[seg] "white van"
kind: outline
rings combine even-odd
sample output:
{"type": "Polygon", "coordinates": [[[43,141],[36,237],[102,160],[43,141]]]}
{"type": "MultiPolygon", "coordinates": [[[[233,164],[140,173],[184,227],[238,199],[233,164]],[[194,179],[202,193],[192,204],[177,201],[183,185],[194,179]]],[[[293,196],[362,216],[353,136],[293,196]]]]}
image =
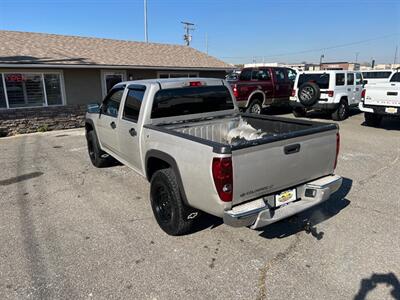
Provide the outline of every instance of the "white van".
{"type": "Polygon", "coordinates": [[[298,73],[296,77],[290,100],[290,104],[293,109],[293,114],[297,117],[305,116],[308,110],[320,110],[330,112],[333,120],[344,120],[349,116],[349,107],[357,107],[361,99],[361,94],[363,87],[363,78],[360,71],[332,70],[324,70],[320,71],[307,71],[298,73]]]}

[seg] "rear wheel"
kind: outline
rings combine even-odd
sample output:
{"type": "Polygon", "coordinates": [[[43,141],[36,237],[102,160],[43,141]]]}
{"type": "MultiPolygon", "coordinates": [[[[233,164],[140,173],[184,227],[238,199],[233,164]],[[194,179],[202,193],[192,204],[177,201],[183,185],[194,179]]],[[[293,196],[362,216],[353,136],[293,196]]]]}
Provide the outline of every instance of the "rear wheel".
{"type": "Polygon", "coordinates": [[[374,127],[378,127],[380,124],[382,120],[382,116],[377,114],[371,113],[369,113],[365,112],[364,115],[365,120],[365,124],[368,126],[374,127]]]}
{"type": "Polygon", "coordinates": [[[332,113],[332,119],[336,121],[341,121],[347,119],[349,114],[349,108],[346,100],[344,99],[342,99],[339,104],[338,108],[332,113]]]}
{"type": "Polygon", "coordinates": [[[294,109],[293,110],[293,115],[298,118],[299,117],[305,117],[307,113],[306,109],[302,108],[296,108],[294,109]]]}
{"type": "Polygon", "coordinates": [[[98,142],[97,137],[94,131],[92,130],[87,133],[87,139],[88,153],[91,161],[94,166],[99,168],[106,167],[110,165],[113,158],[103,151],[102,151],[98,142]]]}
{"type": "Polygon", "coordinates": [[[262,101],[258,99],[255,99],[251,100],[250,104],[247,109],[246,112],[256,114],[261,114],[262,110],[262,101]]]}
{"type": "Polygon", "coordinates": [[[189,233],[193,227],[194,219],[189,217],[197,214],[182,202],[181,196],[176,177],[172,169],[163,169],[155,172],[151,180],[150,195],[152,210],[157,222],[163,231],[170,235],[176,236],[189,233]]]}

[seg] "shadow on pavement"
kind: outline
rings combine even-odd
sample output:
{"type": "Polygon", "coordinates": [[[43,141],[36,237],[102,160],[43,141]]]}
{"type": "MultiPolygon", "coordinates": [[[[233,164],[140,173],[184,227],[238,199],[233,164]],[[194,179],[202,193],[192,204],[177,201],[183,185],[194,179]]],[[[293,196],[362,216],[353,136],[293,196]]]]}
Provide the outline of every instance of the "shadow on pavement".
{"type": "Polygon", "coordinates": [[[359,290],[357,294],[354,298],[354,300],[364,300],[369,292],[376,288],[378,284],[386,284],[387,287],[392,287],[391,292],[393,299],[400,300],[400,284],[399,280],[393,272],[385,274],[381,274],[373,273],[370,278],[362,279],[361,281],[359,290]]]}
{"type": "Polygon", "coordinates": [[[263,110],[262,114],[269,115],[283,115],[292,113],[292,108],[288,106],[283,106],[279,107],[268,107],[264,109],[263,110]]]}
{"type": "Polygon", "coordinates": [[[190,234],[193,234],[197,232],[202,231],[206,229],[213,229],[223,224],[223,220],[222,219],[212,215],[207,214],[203,212],[202,212],[195,223],[193,228],[190,234]]]}
{"type": "Polygon", "coordinates": [[[321,240],[324,236],[324,232],[320,231],[316,228],[316,225],[336,215],[350,204],[350,201],[346,197],[350,191],[352,186],[352,180],[347,178],[343,178],[343,182],[341,188],[336,193],[332,195],[330,199],[316,206],[294,216],[290,218],[279,221],[264,228],[259,229],[261,232],[260,236],[268,239],[279,238],[284,238],[292,235],[304,230],[308,234],[314,236],[317,240],[321,240]]]}
{"type": "MultiPolygon", "coordinates": [[[[374,127],[375,129],[394,130],[400,131],[400,119],[392,118],[383,118],[382,122],[381,123],[378,127],[374,127]]],[[[361,125],[365,127],[370,127],[363,122],[361,125]]]]}
{"type": "Polygon", "coordinates": [[[33,172],[22,175],[21,175],[0,181],[0,186],[4,186],[16,183],[38,177],[44,174],[42,173],[44,172],[33,172]]]}
{"type": "MultiPolygon", "coordinates": [[[[323,111],[310,111],[309,113],[308,111],[306,118],[314,119],[315,118],[327,120],[332,120],[331,114],[323,111]]],[[[354,108],[349,110],[349,118],[356,115],[361,114],[361,111],[358,109],[354,109],[354,108]]]]}

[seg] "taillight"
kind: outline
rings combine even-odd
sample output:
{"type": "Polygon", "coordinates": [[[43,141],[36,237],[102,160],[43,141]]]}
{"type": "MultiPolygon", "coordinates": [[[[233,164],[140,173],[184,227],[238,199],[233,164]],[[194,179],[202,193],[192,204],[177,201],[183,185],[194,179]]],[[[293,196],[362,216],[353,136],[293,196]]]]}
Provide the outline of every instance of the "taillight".
{"type": "Polygon", "coordinates": [[[294,89],[292,89],[291,94],[292,97],[296,96],[296,90],[294,89]]]}
{"type": "Polygon", "coordinates": [[[363,89],[361,93],[361,99],[365,100],[363,99],[365,99],[366,89],[363,89]]]}
{"type": "Polygon", "coordinates": [[[328,97],[333,97],[334,95],[334,91],[332,90],[328,91],[327,90],[328,97]]]}
{"type": "Polygon", "coordinates": [[[236,99],[239,95],[238,90],[238,89],[236,85],[233,87],[233,93],[236,99]]]}
{"type": "Polygon", "coordinates": [[[336,136],[336,156],[334,165],[334,169],[336,169],[337,164],[338,160],[338,157],[340,149],[340,136],[339,131],[336,136]]]}
{"type": "Polygon", "coordinates": [[[212,170],[214,182],[219,196],[222,201],[227,202],[232,201],[233,183],[233,173],[232,162],[231,157],[226,157],[224,158],[214,158],[212,164],[212,170]]]}
{"type": "Polygon", "coordinates": [[[197,87],[202,86],[202,83],[200,81],[196,81],[194,82],[190,82],[189,86],[192,87],[197,87]]]}

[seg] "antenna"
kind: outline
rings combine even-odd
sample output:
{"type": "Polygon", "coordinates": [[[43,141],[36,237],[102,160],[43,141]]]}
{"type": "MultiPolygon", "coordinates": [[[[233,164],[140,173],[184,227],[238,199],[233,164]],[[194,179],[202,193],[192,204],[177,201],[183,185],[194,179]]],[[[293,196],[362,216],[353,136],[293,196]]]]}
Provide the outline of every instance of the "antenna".
{"type": "Polygon", "coordinates": [[[184,28],[185,32],[184,37],[183,36],[185,42],[187,46],[190,46],[190,43],[192,39],[192,34],[191,36],[190,31],[193,31],[194,29],[193,27],[195,24],[189,22],[185,22],[181,21],[182,24],[184,24],[184,28]]]}
{"type": "Polygon", "coordinates": [[[398,46],[396,46],[394,58],[394,63],[392,64],[396,65],[397,58],[398,46]]]}
{"type": "Polygon", "coordinates": [[[205,42],[206,50],[206,54],[208,54],[208,34],[206,31],[205,36],[205,42]]]}

